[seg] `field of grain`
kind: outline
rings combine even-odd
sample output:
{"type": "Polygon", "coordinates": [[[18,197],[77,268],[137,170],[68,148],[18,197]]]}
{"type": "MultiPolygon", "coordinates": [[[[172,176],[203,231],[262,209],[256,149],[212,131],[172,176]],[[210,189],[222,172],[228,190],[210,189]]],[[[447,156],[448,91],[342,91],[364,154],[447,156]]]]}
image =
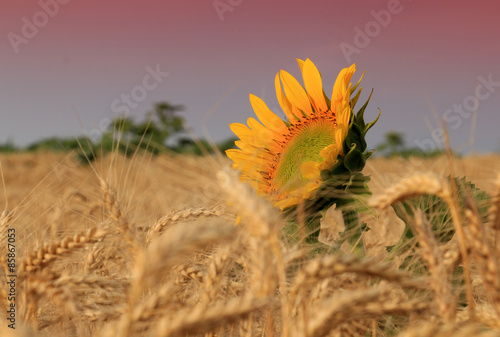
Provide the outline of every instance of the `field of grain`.
{"type": "MultiPolygon", "coordinates": [[[[500,235],[500,157],[495,155],[453,158],[453,175],[466,178],[492,197],[483,205],[470,198],[461,203],[453,185],[445,178],[451,173],[448,158],[410,160],[373,158],[368,161],[365,173],[371,175],[372,211],[360,215],[370,228],[363,236],[366,252],[365,256],[353,255],[345,245],[336,250],[290,242],[282,230],[284,219],[269,203],[258,197],[229,170],[230,162],[221,156],[199,157],[138,155],[130,158],[112,154],[89,165],[78,164],[73,154],[22,153],[0,156],[0,242],[2,271],[0,275],[0,336],[83,336],[457,336],[500,336],[500,247],[497,243],[500,235]],[[432,217],[416,209],[411,226],[416,235],[394,257],[384,247],[396,244],[405,225],[395,214],[390,205],[423,194],[436,195],[447,203],[455,235],[443,245],[431,229],[432,217]],[[15,288],[9,286],[8,246],[9,241],[15,246],[15,288]],[[9,327],[9,310],[15,303],[15,330],[9,327]],[[478,212],[478,207],[488,207],[487,219],[483,219],[478,212]],[[236,213],[242,216],[242,222],[235,227],[236,213]],[[16,302],[7,300],[14,289],[16,302]],[[15,240],[7,235],[15,232],[15,240]]],[[[338,215],[332,210],[322,224],[321,242],[330,244],[342,227],[338,215]]]]}

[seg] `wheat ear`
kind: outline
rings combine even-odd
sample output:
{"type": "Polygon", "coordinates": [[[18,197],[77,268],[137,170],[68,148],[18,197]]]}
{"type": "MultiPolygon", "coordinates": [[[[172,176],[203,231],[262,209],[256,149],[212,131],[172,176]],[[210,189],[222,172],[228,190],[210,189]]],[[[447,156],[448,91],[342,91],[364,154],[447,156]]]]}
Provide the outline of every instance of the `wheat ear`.
{"type": "Polygon", "coordinates": [[[448,184],[433,173],[421,173],[402,180],[393,186],[385,190],[384,194],[372,197],[369,202],[370,206],[379,209],[384,209],[397,202],[418,195],[435,195],[439,197],[444,198],[450,194],[448,184]]]}
{"type": "Polygon", "coordinates": [[[306,330],[306,336],[322,337],[329,334],[336,325],[350,321],[363,318],[376,318],[386,314],[403,314],[412,312],[426,310],[429,304],[414,300],[407,301],[399,300],[387,301],[388,290],[374,289],[367,289],[347,292],[339,295],[335,295],[328,299],[324,300],[323,304],[314,311],[314,315],[308,323],[306,330]]]}
{"type": "Polygon", "coordinates": [[[59,241],[51,245],[46,244],[43,248],[39,249],[31,254],[21,262],[20,269],[20,273],[26,272],[31,273],[46,267],[54,260],[70,253],[77,249],[89,244],[94,243],[102,239],[106,233],[103,229],[92,228],[84,232],[71,236],[65,237],[59,241]]]}
{"type": "Polygon", "coordinates": [[[115,223],[117,225],[116,229],[123,235],[125,239],[131,246],[134,250],[138,250],[138,244],[137,239],[138,235],[136,228],[132,227],[129,222],[127,218],[122,211],[120,203],[118,202],[115,190],[110,186],[108,182],[100,178],[100,184],[101,190],[103,194],[105,207],[109,211],[111,218],[115,223]]]}
{"type": "Polygon", "coordinates": [[[215,217],[219,217],[225,214],[218,205],[210,208],[205,207],[195,208],[191,208],[180,211],[174,211],[160,218],[148,231],[146,240],[148,243],[154,238],[158,236],[165,231],[166,228],[178,222],[182,221],[186,221],[193,220],[198,218],[215,217]]]}
{"type": "Polygon", "coordinates": [[[221,326],[227,326],[247,317],[252,313],[264,307],[268,302],[261,299],[256,299],[252,297],[243,297],[241,298],[234,298],[224,303],[219,303],[207,306],[199,305],[193,308],[187,308],[179,310],[175,315],[166,317],[159,321],[156,332],[156,336],[179,336],[210,331],[221,326]]]}
{"type": "MultiPolygon", "coordinates": [[[[196,225],[182,227],[178,226],[171,229],[168,235],[161,236],[158,240],[153,241],[149,247],[140,251],[135,261],[134,280],[129,294],[128,307],[118,326],[118,335],[126,336],[130,333],[134,320],[134,309],[145,287],[148,287],[151,279],[159,278],[175,265],[183,261],[187,255],[210,244],[227,241],[234,235],[235,230],[234,226],[228,225],[211,226],[206,224],[198,224],[196,225]]],[[[110,334],[115,332],[110,330],[110,334]]]]}
{"type": "Polygon", "coordinates": [[[249,242],[254,261],[258,261],[265,266],[261,271],[261,277],[267,278],[266,284],[253,282],[254,284],[258,284],[257,292],[261,296],[265,297],[274,290],[274,282],[278,282],[280,294],[282,317],[282,335],[286,337],[290,336],[290,314],[291,310],[288,299],[287,279],[282,247],[279,236],[280,230],[284,225],[284,221],[269,201],[257,195],[255,190],[248,185],[241,182],[236,172],[227,170],[220,170],[217,174],[219,185],[228,198],[231,206],[242,219],[242,226],[250,235],[249,242]],[[271,259],[273,256],[275,260],[274,265],[271,259]]]}
{"type": "Polygon", "coordinates": [[[297,305],[302,300],[299,295],[302,293],[302,289],[307,289],[311,284],[319,282],[324,279],[343,273],[356,273],[368,276],[381,278],[398,284],[403,287],[411,287],[419,289],[428,289],[428,283],[425,278],[416,278],[403,271],[393,271],[391,266],[387,264],[374,264],[369,260],[359,260],[354,257],[340,257],[335,255],[331,255],[320,258],[317,258],[311,261],[298,272],[292,285],[290,291],[290,301],[297,305]]]}
{"type": "Polygon", "coordinates": [[[500,237],[499,239],[500,231],[500,173],[494,183],[495,190],[490,200],[490,207],[488,211],[489,219],[492,225],[492,227],[495,231],[495,240],[497,244],[500,242],[500,237]]]}
{"type": "Polygon", "coordinates": [[[451,184],[431,173],[425,173],[423,174],[416,174],[403,180],[392,187],[386,190],[385,194],[371,199],[369,203],[372,207],[382,209],[388,207],[397,202],[416,195],[436,195],[445,201],[449,208],[452,216],[452,220],[458,240],[461,255],[464,269],[467,299],[470,306],[474,307],[474,301],[472,288],[471,273],[466,238],[462,222],[458,198],[457,187],[454,179],[451,179],[451,184]]]}

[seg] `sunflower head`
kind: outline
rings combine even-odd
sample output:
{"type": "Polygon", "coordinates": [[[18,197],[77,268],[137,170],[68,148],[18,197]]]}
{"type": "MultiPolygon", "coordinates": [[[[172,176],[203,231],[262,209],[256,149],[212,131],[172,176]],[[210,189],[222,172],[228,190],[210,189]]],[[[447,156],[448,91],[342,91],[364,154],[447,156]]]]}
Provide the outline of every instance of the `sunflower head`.
{"type": "Polygon", "coordinates": [[[355,64],[341,70],[334,84],[330,98],[324,92],[320,73],[311,60],[298,60],[302,74],[304,87],[291,75],[282,69],[276,76],[275,81],[277,99],[287,119],[283,120],[270,110],[260,98],[250,94],[250,102],[259,120],[249,117],[246,125],[238,123],[230,124],[231,130],[240,138],[235,144],[239,149],[226,150],[227,156],[233,160],[233,168],[241,170],[241,179],[251,184],[259,193],[271,200],[276,207],[287,210],[301,202],[307,202],[311,209],[322,209],[334,203],[340,203],[339,194],[368,192],[366,185],[367,178],[361,174],[365,161],[373,152],[365,152],[367,147],[365,137],[367,131],[376,121],[365,124],[363,116],[368,100],[355,115],[354,108],[362,90],[359,86],[362,76],[354,86],[351,79],[356,70],[355,64]]]}

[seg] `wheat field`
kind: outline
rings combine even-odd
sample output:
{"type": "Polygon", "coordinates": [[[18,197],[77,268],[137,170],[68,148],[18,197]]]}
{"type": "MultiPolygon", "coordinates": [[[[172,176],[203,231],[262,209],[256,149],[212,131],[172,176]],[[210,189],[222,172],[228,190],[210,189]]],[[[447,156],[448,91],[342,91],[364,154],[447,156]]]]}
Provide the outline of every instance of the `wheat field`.
{"type": "Polygon", "coordinates": [[[366,255],[354,254],[345,244],[335,249],[329,247],[343,226],[335,210],[330,210],[322,224],[319,245],[308,245],[291,241],[282,229],[286,221],[279,212],[247,186],[241,183],[223,156],[196,157],[141,154],[128,158],[114,153],[87,165],[76,163],[73,154],[37,153],[1,154],[0,241],[2,271],[0,277],[1,336],[96,336],[466,336],[500,336],[500,249],[498,243],[500,231],[500,156],[471,156],[449,160],[445,157],[430,159],[372,158],[367,163],[365,173],[371,175],[371,211],[359,215],[371,229],[362,234],[366,255]],[[410,226],[416,235],[390,254],[385,246],[397,245],[405,226],[391,206],[423,195],[433,195],[445,201],[448,225],[454,229],[452,237],[443,244],[431,225],[443,216],[414,208],[410,226]],[[12,241],[15,246],[15,329],[9,328],[9,282],[8,243],[12,241]],[[446,179],[450,175],[465,178],[490,195],[489,200],[479,200],[458,194],[452,181],[446,179]],[[234,225],[237,213],[242,216],[242,223],[234,225]],[[484,218],[478,210],[482,208],[488,209],[484,218]],[[8,241],[13,228],[16,240],[8,241]]]}

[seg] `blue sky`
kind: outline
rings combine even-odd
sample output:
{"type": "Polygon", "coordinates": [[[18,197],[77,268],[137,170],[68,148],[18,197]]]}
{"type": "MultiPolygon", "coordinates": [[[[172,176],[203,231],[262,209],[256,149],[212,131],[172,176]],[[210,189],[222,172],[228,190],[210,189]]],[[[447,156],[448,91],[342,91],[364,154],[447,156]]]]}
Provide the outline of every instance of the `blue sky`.
{"type": "Polygon", "coordinates": [[[396,130],[406,135],[408,145],[431,149],[441,142],[441,121],[447,119],[453,146],[468,153],[471,130],[475,130],[473,150],[478,152],[499,151],[500,101],[500,52],[498,15],[500,3],[496,1],[439,1],[422,0],[358,1],[236,0],[160,1],[108,1],[46,0],[27,2],[0,1],[3,16],[0,25],[0,143],[10,140],[20,146],[51,136],[79,136],[83,130],[97,132],[105,128],[107,120],[116,118],[124,105],[128,105],[129,115],[141,120],[157,101],[165,101],[186,106],[183,117],[198,136],[209,135],[215,142],[231,136],[228,123],[241,122],[254,115],[247,96],[252,93],[264,99],[270,108],[282,116],[274,92],[274,77],[281,68],[301,79],[295,58],[310,58],[320,70],[328,95],[339,70],[356,61],[359,74],[366,71],[363,83],[367,95],[373,87],[374,93],[366,114],[368,120],[376,117],[379,107],[382,111],[380,122],[369,132],[368,141],[371,148],[381,142],[386,131],[396,130]]]}

